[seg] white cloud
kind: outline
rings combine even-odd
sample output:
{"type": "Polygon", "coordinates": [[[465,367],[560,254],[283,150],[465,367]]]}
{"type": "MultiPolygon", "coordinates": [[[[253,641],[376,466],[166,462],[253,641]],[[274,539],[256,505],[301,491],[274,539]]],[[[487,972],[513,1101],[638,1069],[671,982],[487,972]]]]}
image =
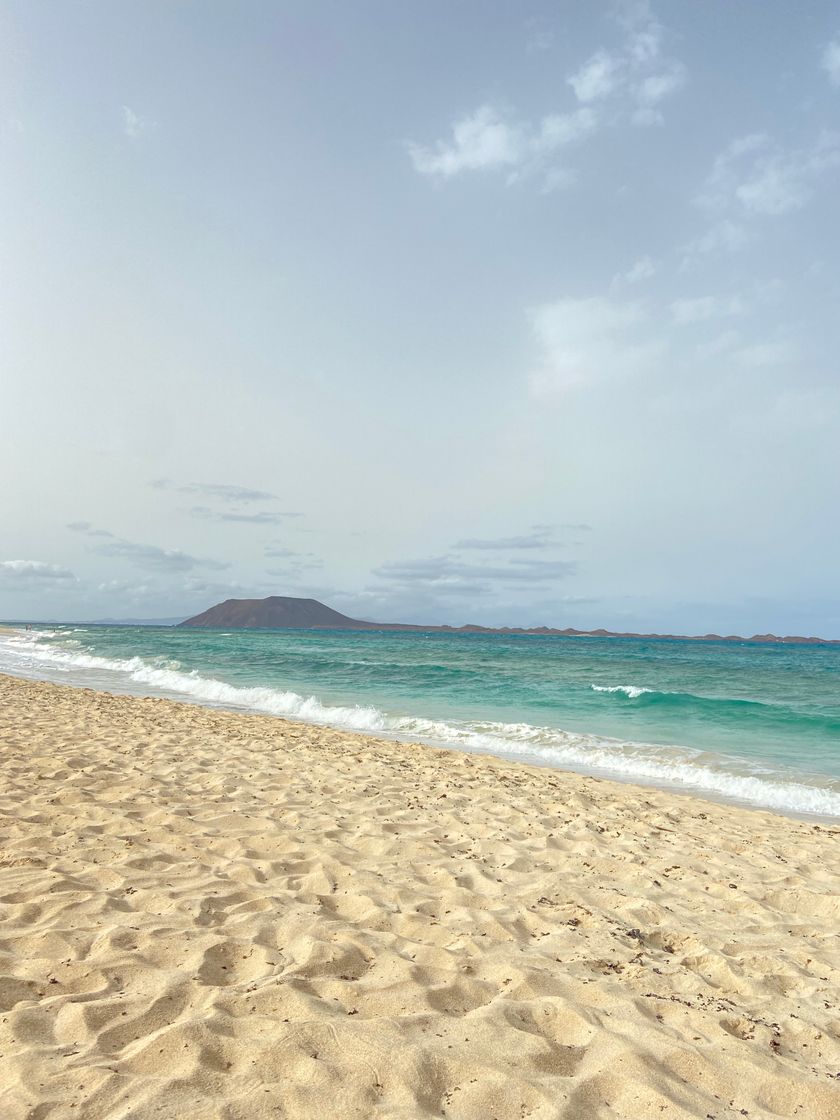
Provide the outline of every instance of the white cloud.
{"type": "Polygon", "coordinates": [[[712,169],[697,198],[698,203],[708,208],[722,208],[728,204],[737,185],[738,179],[734,165],[744,156],[765,148],[770,144],[769,137],[762,133],[753,133],[733,140],[715,159],[712,169]]]}
{"type": "Polygon", "coordinates": [[[625,273],[616,273],[611,283],[611,288],[616,289],[626,285],[631,285],[640,283],[651,278],[656,274],[657,266],[650,256],[644,256],[636,261],[625,273]]]}
{"type": "Polygon", "coordinates": [[[840,166],[840,135],[825,133],[808,149],[785,150],[765,134],[751,134],[735,140],[718,156],[697,201],[710,209],[724,209],[733,205],[754,216],[778,216],[801,209],[811,199],[819,179],[825,172],[840,166]]]}
{"type": "Polygon", "coordinates": [[[145,132],[153,127],[153,122],[149,121],[138,114],[129,107],[124,105],[121,110],[122,128],[124,135],[133,140],[138,138],[145,132]]]}
{"type": "MultiPolygon", "coordinates": [[[[540,194],[546,195],[551,193],[556,190],[567,188],[576,181],[576,176],[575,172],[566,168],[554,167],[545,172],[540,188],[540,194]]],[[[513,177],[511,181],[514,181],[516,177],[513,177]]]]}
{"type": "Polygon", "coordinates": [[[438,141],[432,148],[410,143],[408,149],[415,169],[422,174],[439,179],[447,179],[466,171],[496,171],[507,168],[511,181],[542,166],[545,160],[559,149],[583,137],[595,127],[596,119],[593,111],[583,108],[564,114],[548,114],[534,124],[507,119],[491,105],[485,105],[452,125],[452,141],[438,141]]]}
{"type": "Polygon", "coordinates": [[[733,356],[741,365],[752,368],[762,368],[791,362],[797,358],[797,349],[791,342],[782,340],[759,342],[746,345],[734,351],[733,356]]]}
{"type": "Polygon", "coordinates": [[[502,120],[494,108],[485,104],[471,115],[456,121],[452,128],[453,138],[451,144],[439,140],[433,149],[411,144],[409,150],[416,170],[423,174],[447,178],[466,170],[487,170],[517,164],[522,158],[520,130],[502,120]]]}
{"type": "Polygon", "coordinates": [[[672,302],[670,308],[674,321],[678,325],[687,325],[705,321],[716,318],[725,317],[743,314],[746,310],[744,302],[739,296],[722,297],[718,296],[706,296],[702,297],[680,299],[672,302]]]}
{"type": "Polygon", "coordinates": [[[746,229],[741,225],[729,220],[724,220],[715,224],[704,234],[682,246],[681,251],[684,255],[680,267],[684,270],[696,264],[699,258],[719,251],[731,253],[744,247],[749,239],[746,229]]]}
{"type": "Polygon", "coordinates": [[[656,60],[660,53],[663,30],[661,25],[655,22],[650,22],[644,27],[632,33],[626,45],[627,52],[634,63],[641,65],[649,64],[656,60]]]}
{"type": "Polygon", "coordinates": [[[840,39],[829,42],[825,47],[822,55],[821,64],[822,68],[827,74],[828,78],[832,85],[840,86],[840,39]]]}
{"type": "Polygon", "coordinates": [[[563,299],[531,309],[528,315],[535,340],[541,352],[541,366],[531,378],[531,389],[536,396],[549,396],[577,387],[583,387],[621,376],[631,376],[641,372],[655,363],[664,349],[664,344],[649,337],[646,328],[647,317],[640,304],[593,297],[582,299],[563,299]]]}
{"type": "Polygon", "coordinates": [[[677,62],[672,62],[667,69],[659,73],[646,76],[636,87],[636,93],[639,100],[643,105],[655,105],[684,86],[687,80],[687,72],[684,65],[677,62]]]}
{"type": "Polygon", "coordinates": [[[37,560],[21,560],[0,561],[0,577],[16,582],[51,582],[72,580],[76,578],[70,570],[51,563],[37,560]]]}
{"type": "Polygon", "coordinates": [[[625,65],[623,61],[603,50],[599,50],[575,73],[569,76],[567,80],[572,87],[579,101],[586,103],[607,97],[620,86],[625,65]]]}
{"type": "Polygon", "coordinates": [[[664,115],[660,110],[648,107],[638,107],[632,114],[631,118],[631,123],[637,126],[644,127],[660,126],[664,124],[665,120],[664,115]]]}
{"type": "Polygon", "coordinates": [[[564,114],[549,114],[540,121],[538,132],[531,144],[537,153],[548,153],[582,138],[594,129],[597,119],[593,111],[586,109],[580,109],[564,114]]]}
{"type": "Polygon", "coordinates": [[[741,336],[738,331],[730,329],[721,333],[709,340],[703,342],[697,346],[696,354],[703,361],[729,354],[737,347],[741,340],[741,336]]]}
{"type": "Polygon", "coordinates": [[[688,71],[680,60],[664,57],[662,53],[664,30],[646,3],[619,4],[615,14],[616,21],[625,33],[625,40],[616,52],[600,48],[576,71],[567,78],[578,100],[585,104],[620,96],[619,109],[629,108],[629,119],[633,124],[645,126],[664,123],[660,103],[686,85],[688,71]]]}
{"type": "Polygon", "coordinates": [[[646,5],[624,6],[629,13],[618,17],[627,34],[619,52],[599,49],[576,71],[566,79],[580,104],[575,111],[548,114],[534,121],[521,121],[488,103],[458,119],[451,125],[451,137],[428,146],[410,141],[406,146],[415,169],[421,174],[443,181],[468,171],[506,171],[508,184],[540,172],[543,191],[566,185],[573,179],[567,169],[550,166],[550,158],[559,150],[593,132],[602,119],[593,109],[594,104],[612,99],[612,120],[627,117],[636,124],[662,123],[660,103],[686,83],[687,70],[680,61],[661,57],[662,28],[646,5]]]}
{"type": "MultiPolygon", "coordinates": [[[[761,417],[762,427],[762,435],[766,435],[768,423],[789,437],[792,430],[800,429],[812,435],[814,429],[822,428],[833,432],[836,422],[836,417],[840,412],[840,396],[834,386],[827,386],[816,390],[810,389],[794,389],[781,391],[772,402],[771,408],[761,417]]],[[[833,442],[833,437],[829,435],[829,440],[833,442]]]]}
{"type": "Polygon", "coordinates": [[[666,70],[650,75],[635,85],[633,91],[638,105],[631,118],[633,123],[641,126],[660,125],[664,123],[664,117],[658,106],[660,102],[683,87],[687,80],[687,71],[684,65],[678,62],[672,62],[666,70]]]}
{"type": "Polygon", "coordinates": [[[766,163],[758,169],[755,175],[738,186],[735,191],[736,196],[747,209],[759,214],[772,215],[780,215],[792,210],[800,209],[810,198],[811,190],[800,168],[793,164],[774,160],[766,163]]]}
{"type": "Polygon", "coordinates": [[[735,365],[750,369],[758,369],[780,365],[795,361],[799,356],[799,350],[790,339],[779,338],[763,339],[756,341],[745,341],[741,333],[730,329],[699,345],[696,351],[697,356],[704,361],[712,359],[723,359],[730,365],[735,365]]]}

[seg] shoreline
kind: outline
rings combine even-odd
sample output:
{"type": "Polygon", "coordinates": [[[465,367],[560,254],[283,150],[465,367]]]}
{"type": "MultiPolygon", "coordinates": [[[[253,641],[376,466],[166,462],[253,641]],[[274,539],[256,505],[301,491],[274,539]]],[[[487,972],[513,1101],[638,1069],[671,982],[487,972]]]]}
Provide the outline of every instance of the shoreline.
{"type": "MultiPolygon", "coordinates": [[[[767,811],[785,818],[833,825],[840,822],[840,812],[775,804],[769,798],[787,783],[838,798],[830,776],[778,766],[778,783],[767,782],[766,800],[714,786],[711,781],[743,781],[747,784],[757,776],[749,768],[740,771],[731,765],[742,761],[735,755],[718,754],[724,765],[705,769],[711,783],[704,785],[701,779],[702,768],[685,780],[645,771],[643,759],[641,770],[611,765],[607,762],[564,758],[557,761],[518,745],[510,744],[507,751],[503,738],[487,746],[456,739],[458,726],[451,726],[453,738],[432,738],[396,728],[379,727],[371,731],[329,720],[331,705],[322,706],[327,718],[307,719],[252,707],[235,699],[207,698],[164,686],[138,686],[128,678],[110,681],[74,682],[66,687],[102,689],[116,695],[139,697],[157,697],[209,710],[248,714],[262,714],[275,719],[350,734],[370,735],[389,742],[422,744],[430,749],[454,750],[476,756],[503,759],[554,772],[596,777],[601,780],[659,790],[677,796],[695,797],[713,804],[726,805],[751,811],[767,811]]],[[[568,733],[558,729],[559,734],[579,735],[595,744],[647,749],[648,744],[596,733],[578,732],[568,733]]],[[[19,679],[50,681],[64,685],[66,681],[56,673],[34,676],[14,672],[9,665],[2,670],[19,679]]],[[[692,753],[699,749],[672,744],[674,750],[692,753]]],[[[246,686],[227,685],[223,686],[233,693],[246,686]]],[[[667,748],[667,744],[649,744],[654,749],[667,748]]],[[[9,630],[9,634],[21,634],[20,630],[9,630]]]]}
{"type": "Polygon", "coordinates": [[[4,1076],[0,1099],[16,1119],[45,1104],[56,1119],[114,1117],[344,1117],[571,1120],[583,1115],[634,1120],[788,1116],[832,1120],[840,1113],[840,949],[840,829],[558,770],[162,699],[125,696],[0,675],[0,987],[4,1076]]]}

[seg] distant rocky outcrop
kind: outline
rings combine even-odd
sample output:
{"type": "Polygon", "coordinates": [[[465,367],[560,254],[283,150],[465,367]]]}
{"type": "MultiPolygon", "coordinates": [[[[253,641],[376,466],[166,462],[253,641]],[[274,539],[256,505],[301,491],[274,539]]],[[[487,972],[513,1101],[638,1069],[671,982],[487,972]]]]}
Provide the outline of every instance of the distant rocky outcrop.
{"type": "Polygon", "coordinates": [[[229,599],[179,624],[184,627],[220,628],[323,629],[377,629],[376,624],[352,619],[313,599],[278,596],[271,596],[263,599],[229,599]]]}
{"type": "Polygon", "coordinates": [[[472,624],[456,627],[446,625],[426,626],[421,624],[379,623],[350,618],[314,599],[279,596],[272,596],[262,599],[230,599],[178,624],[182,627],[229,629],[248,628],[283,629],[319,629],[440,632],[446,633],[589,637],[610,637],[644,639],[789,644],[840,644],[835,640],[812,637],[763,634],[750,637],[710,634],[695,636],[647,633],[613,632],[603,629],[585,631],[572,628],[556,629],[547,627],[523,628],[510,627],[494,628],[472,624]]]}

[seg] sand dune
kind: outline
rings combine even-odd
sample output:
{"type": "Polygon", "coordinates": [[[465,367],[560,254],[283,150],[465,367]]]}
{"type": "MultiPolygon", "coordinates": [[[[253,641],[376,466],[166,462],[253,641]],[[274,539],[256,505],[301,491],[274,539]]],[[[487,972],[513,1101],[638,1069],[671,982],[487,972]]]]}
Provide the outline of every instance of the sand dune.
{"type": "Polygon", "coordinates": [[[813,1120],[840,1118],[840,830],[771,815],[498,761],[156,700],[132,699],[0,677],[0,1115],[9,1120],[344,1118],[502,1120],[792,1117],[813,1120]]]}

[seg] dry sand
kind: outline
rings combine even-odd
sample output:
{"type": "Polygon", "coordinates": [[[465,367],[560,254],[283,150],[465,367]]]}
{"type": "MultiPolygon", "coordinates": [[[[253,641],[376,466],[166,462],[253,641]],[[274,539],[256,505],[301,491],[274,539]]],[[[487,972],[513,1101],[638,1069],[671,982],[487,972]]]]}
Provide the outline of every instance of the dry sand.
{"type": "Polygon", "coordinates": [[[502,1120],[790,1117],[840,1118],[840,833],[837,829],[553,771],[285,722],[0,677],[0,1115],[5,1120],[343,1118],[502,1120]]]}

